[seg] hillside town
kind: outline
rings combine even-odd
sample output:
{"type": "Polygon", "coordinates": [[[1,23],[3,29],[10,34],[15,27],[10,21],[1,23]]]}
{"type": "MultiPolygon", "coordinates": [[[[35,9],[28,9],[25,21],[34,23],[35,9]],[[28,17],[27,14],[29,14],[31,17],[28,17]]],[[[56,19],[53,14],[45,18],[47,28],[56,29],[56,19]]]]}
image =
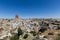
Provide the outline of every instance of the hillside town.
{"type": "MultiPolygon", "coordinates": [[[[11,40],[10,38],[13,37],[15,34],[18,34],[18,39],[17,40],[56,40],[57,39],[57,37],[60,37],[60,19],[46,18],[45,19],[44,18],[29,18],[29,19],[24,19],[19,17],[18,15],[15,16],[15,18],[12,19],[0,19],[0,40],[11,40]]],[[[12,40],[14,40],[12,39],[12,40]]],[[[16,37],[16,36],[15,36],[16,37]]],[[[15,40],[16,40],[16,39],[15,40]]]]}

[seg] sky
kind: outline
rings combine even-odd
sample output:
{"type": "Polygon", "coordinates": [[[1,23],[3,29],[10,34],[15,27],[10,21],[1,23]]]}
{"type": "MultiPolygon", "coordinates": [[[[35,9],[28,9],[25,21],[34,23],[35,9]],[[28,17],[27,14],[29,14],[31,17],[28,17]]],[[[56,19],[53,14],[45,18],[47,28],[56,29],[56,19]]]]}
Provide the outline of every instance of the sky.
{"type": "Polygon", "coordinates": [[[13,17],[17,14],[22,18],[60,18],[60,0],[0,0],[0,18],[15,18],[13,17]]]}

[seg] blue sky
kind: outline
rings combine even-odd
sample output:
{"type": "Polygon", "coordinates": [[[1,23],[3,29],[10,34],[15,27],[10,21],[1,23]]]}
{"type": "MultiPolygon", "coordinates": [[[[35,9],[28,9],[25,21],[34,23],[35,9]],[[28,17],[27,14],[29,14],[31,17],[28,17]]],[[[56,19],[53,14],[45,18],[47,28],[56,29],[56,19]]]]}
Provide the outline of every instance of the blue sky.
{"type": "Polygon", "coordinates": [[[60,18],[60,0],[0,0],[0,18],[13,18],[17,13],[20,17],[25,18],[60,18]]]}

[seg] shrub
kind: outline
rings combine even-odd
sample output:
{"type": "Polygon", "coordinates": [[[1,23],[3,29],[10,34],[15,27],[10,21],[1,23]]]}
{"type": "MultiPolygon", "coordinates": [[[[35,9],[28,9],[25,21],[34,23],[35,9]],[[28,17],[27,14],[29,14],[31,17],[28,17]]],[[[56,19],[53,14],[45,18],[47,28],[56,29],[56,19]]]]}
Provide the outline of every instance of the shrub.
{"type": "Polygon", "coordinates": [[[43,28],[43,26],[39,31],[43,33],[44,32],[48,29],[47,28],[43,28]]]}
{"type": "Polygon", "coordinates": [[[22,35],[23,33],[21,29],[19,27],[18,29],[18,36],[22,35]]]}
{"type": "Polygon", "coordinates": [[[32,39],[35,40],[40,40],[42,39],[36,38],[32,39]]]}
{"type": "Polygon", "coordinates": [[[48,33],[48,35],[55,35],[52,33],[48,33]]]}
{"type": "Polygon", "coordinates": [[[28,36],[28,34],[25,34],[23,38],[26,39],[28,36]]]}
{"type": "Polygon", "coordinates": [[[60,36],[60,34],[57,35],[60,36]]]}
{"type": "Polygon", "coordinates": [[[56,39],[56,40],[60,40],[60,36],[59,35],[56,39]]]}
{"type": "Polygon", "coordinates": [[[9,39],[11,40],[19,40],[18,34],[15,34],[14,36],[9,39]]]}
{"type": "Polygon", "coordinates": [[[57,30],[60,30],[60,27],[58,27],[57,30]]]}
{"type": "Polygon", "coordinates": [[[45,38],[47,38],[47,36],[42,37],[45,38]]]}
{"type": "Polygon", "coordinates": [[[36,36],[37,33],[34,31],[29,32],[34,35],[32,36],[36,36]]]}

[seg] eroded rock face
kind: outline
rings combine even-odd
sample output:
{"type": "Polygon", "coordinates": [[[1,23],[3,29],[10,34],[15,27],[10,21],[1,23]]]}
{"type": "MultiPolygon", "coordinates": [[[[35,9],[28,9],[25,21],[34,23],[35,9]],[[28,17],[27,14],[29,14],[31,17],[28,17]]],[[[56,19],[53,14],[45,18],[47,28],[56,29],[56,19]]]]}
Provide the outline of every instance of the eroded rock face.
{"type": "MultiPolygon", "coordinates": [[[[32,31],[35,31],[36,33],[40,32],[43,33],[49,29],[50,29],[51,32],[52,28],[54,30],[59,29],[60,31],[60,21],[55,20],[57,21],[54,20],[56,19],[20,19],[18,15],[16,15],[15,19],[1,19],[0,22],[0,28],[1,26],[0,31],[1,32],[0,35],[1,38],[1,33],[2,34],[4,34],[4,36],[2,36],[3,37],[7,36],[5,35],[9,36],[10,36],[15,33],[18,33],[18,31],[17,31],[19,27],[20,27],[23,32],[28,33],[32,31]],[[4,33],[2,33],[2,32],[3,32],[4,33]]],[[[49,33],[47,32],[48,35],[55,35],[53,33],[49,33]]],[[[43,38],[48,38],[46,37],[45,37],[43,38]]],[[[45,39],[43,40],[48,40],[46,39],[45,39]]],[[[2,38],[2,39],[3,39],[4,38],[2,38]]]]}
{"type": "Polygon", "coordinates": [[[0,29],[1,33],[0,34],[0,38],[1,40],[7,37],[11,37],[16,33],[18,33],[17,29],[18,31],[18,25],[21,23],[17,21],[19,20],[14,21],[15,19],[12,20],[8,19],[2,19],[1,26],[0,24],[0,29]],[[8,21],[9,20],[11,21],[8,21]]]}

